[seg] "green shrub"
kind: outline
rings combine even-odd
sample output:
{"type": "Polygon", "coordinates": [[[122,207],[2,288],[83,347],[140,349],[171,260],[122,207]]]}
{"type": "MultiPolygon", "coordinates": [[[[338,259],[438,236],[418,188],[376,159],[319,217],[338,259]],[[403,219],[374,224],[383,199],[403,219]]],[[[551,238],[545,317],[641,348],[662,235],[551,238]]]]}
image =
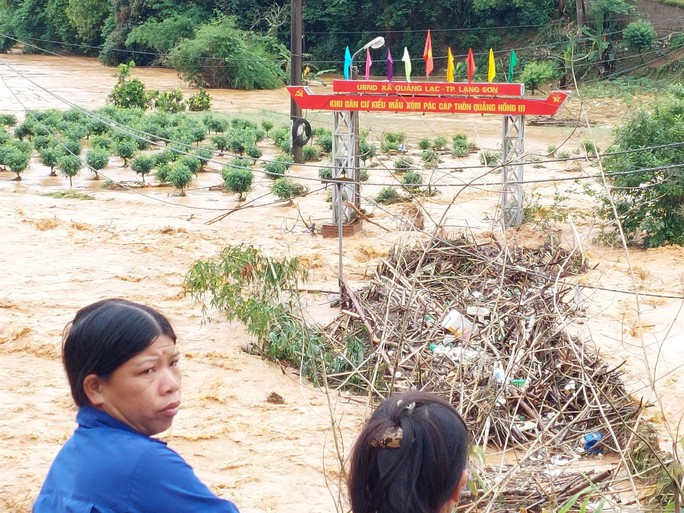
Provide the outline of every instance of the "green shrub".
{"type": "Polygon", "coordinates": [[[396,173],[401,173],[414,168],[415,164],[412,158],[408,156],[401,156],[394,161],[394,169],[396,173]]]}
{"type": "Polygon", "coordinates": [[[596,146],[594,142],[589,140],[583,140],[580,144],[580,146],[587,156],[598,156],[600,149],[596,146]]]}
{"type": "Polygon", "coordinates": [[[452,147],[452,153],[454,157],[463,157],[467,156],[470,152],[471,146],[469,142],[466,134],[460,133],[456,133],[452,139],[453,144],[452,147]]]}
{"type": "Polygon", "coordinates": [[[279,178],[272,184],[271,189],[272,194],[283,200],[291,201],[294,198],[305,194],[306,189],[303,185],[288,178],[279,178]]]}
{"type": "Polygon", "coordinates": [[[407,190],[414,192],[418,190],[420,185],[422,184],[422,176],[420,172],[414,171],[408,171],[403,175],[402,182],[407,190]]]}
{"type": "Polygon", "coordinates": [[[446,148],[448,143],[446,138],[442,136],[437,136],[439,137],[436,137],[433,143],[432,148],[437,151],[444,151],[446,148]]]}
{"type": "Polygon", "coordinates": [[[363,182],[367,182],[369,179],[369,173],[367,169],[360,169],[359,172],[359,181],[363,182]]]}
{"type": "Polygon", "coordinates": [[[398,150],[403,151],[406,135],[401,132],[385,132],[382,139],[381,144],[381,151],[384,153],[389,153],[398,150]]]}
{"type": "Polygon", "coordinates": [[[264,168],[268,177],[272,179],[278,179],[282,177],[288,171],[291,166],[293,162],[292,156],[288,154],[281,154],[272,161],[266,163],[264,168]]]}
{"type": "Polygon", "coordinates": [[[0,125],[10,127],[12,127],[16,125],[18,121],[16,116],[12,114],[0,114],[0,125]]]}
{"type": "Polygon", "coordinates": [[[550,144],[547,146],[547,150],[546,154],[551,157],[555,156],[557,149],[556,145],[550,144]]]}
{"type": "Polygon", "coordinates": [[[268,132],[273,128],[274,124],[271,120],[269,120],[265,119],[261,121],[261,126],[265,132],[267,137],[268,136],[268,132]]]}
{"type": "Polygon", "coordinates": [[[436,168],[439,162],[439,156],[434,150],[430,149],[426,149],[421,152],[421,159],[425,166],[429,168],[436,168]]]}
{"type": "Polygon", "coordinates": [[[320,153],[317,147],[311,145],[307,145],[302,148],[302,155],[304,162],[309,162],[320,159],[320,153]]]}
{"type": "Polygon", "coordinates": [[[333,139],[332,132],[328,130],[323,130],[317,138],[317,143],[322,149],[326,153],[331,153],[333,145],[333,139]]]}
{"type": "Polygon", "coordinates": [[[418,145],[419,149],[423,150],[427,150],[431,147],[431,143],[429,139],[425,138],[421,138],[418,142],[418,145]]]}
{"type": "Polygon", "coordinates": [[[202,160],[194,155],[183,155],[177,159],[177,162],[183,164],[194,174],[198,173],[202,167],[202,160]]]}
{"type": "Polygon", "coordinates": [[[656,107],[650,110],[638,110],[632,114],[629,120],[615,130],[615,142],[622,153],[607,156],[603,159],[606,175],[611,184],[610,191],[617,214],[616,219],[608,196],[603,198],[603,205],[599,213],[601,217],[614,223],[620,222],[628,243],[652,247],[668,244],[684,245],[684,210],[682,206],[684,179],[682,164],[684,160],[684,147],[671,143],[682,139],[684,132],[684,95],[678,95],[676,91],[671,95],[661,95],[656,107]]]}
{"type": "Polygon", "coordinates": [[[254,145],[247,148],[246,153],[248,156],[255,160],[256,160],[262,157],[263,153],[258,147],[254,145]]]}
{"type": "Polygon", "coordinates": [[[97,148],[109,151],[113,149],[113,141],[109,138],[105,136],[101,135],[94,135],[89,138],[89,143],[92,148],[97,148]]]}
{"type": "Polygon", "coordinates": [[[189,110],[194,112],[201,111],[207,111],[211,109],[212,99],[208,92],[204,88],[200,87],[199,92],[195,94],[190,96],[187,101],[187,105],[189,110]]]}
{"type": "Polygon", "coordinates": [[[376,145],[370,143],[364,139],[360,142],[359,147],[359,151],[360,155],[359,156],[365,166],[368,160],[376,157],[378,153],[378,150],[376,145]]]}
{"type": "Polygon", "coordinates": [[[125,109],[138,108],[144,110],[148,107],[150,100],[144,84],[139,80],[130,78],[131,69],[135,67],[135,63],[132,60],[128,65],[123,63],[118,66],[117,79],[117,83],[108,98],[114,106],[125,109]]]}
{"type": "Polygon", "coordinates": [[[560,159],[566,159],[570,158],[570,152],[567,150],[558,150],[557,152],[556,150],[555,156],[560,159]]]}
{"type": "Polygon", "coordinates": [[[229,149],[230,145],[230,138],[226,135],[217,135],[211,138],[212,143],[217,150],[222,154],[229,149]]]}
{"type": "Polygon", "coordinates": [[[176,113],[185,111],[186,107],[182,90],[178,88],[176,88],[170,91],[157,91],[153,94],[150,95],[153,106],[160,111],[172,113],[176,113]]]}
{"type": "Polygon", "coordinates": [[[651,48],[657,36],[656,32],[653,26],[650,22],[643,20],[640,20],[629,23],[622,32],[622,38],[627,47],[635,50],[640,54],[645,50],[647,50],[651,48]]]}
{"type": "Polygon", "coordinates": [[[558,79],[560,77],[560,73],[555,63],[550,61],[546,61],[540,62],[536,61],[532,61],[525,66],[518,80],[525,84],[526,90],[532,93],[541,86],[558,79]]]}
{"type": "Polygon", "coordinates": [[[394,203],[400,200],[400,196],[396,189],[392,187],[383,187],[379,192],[375,199],[378,203],[389,204],[394,203]]]}
{"type": "Polygon", "coordinates": [[[486,166],[494,166],[498,165],[501,161],[501,156],[500,152],[486,150],[482,150],[479,155],[479,160],[481,165],[486,166]]]}
{"type": "Polygon", "coordinates": [[[331,180],[333,175],[333,171],[332,167],[327,166],[319,169],[318,174],[319,177],[323,180],[331,180]]]}

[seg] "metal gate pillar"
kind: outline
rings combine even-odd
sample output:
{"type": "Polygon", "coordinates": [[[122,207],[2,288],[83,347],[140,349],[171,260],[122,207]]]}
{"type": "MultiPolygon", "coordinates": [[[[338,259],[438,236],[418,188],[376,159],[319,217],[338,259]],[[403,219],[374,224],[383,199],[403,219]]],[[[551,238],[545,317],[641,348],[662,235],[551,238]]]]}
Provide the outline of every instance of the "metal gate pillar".
{"type": "Polygon", "coordinates": [[[523,223],[523,202],[524,194],[523,190],[524,168],[523,164],[525,116],[504,116],[503,123],[502,159],[503,163],[503,180],[501,204],[501,210],[505,227],[515,227],[523,223]]]}
{"type": "Polygon", "coordinates": [[[343,224],[350,224],[356,217],[356,213],[350,205],[358,205],[358,172],[357,165],[358,159],[357,152],[358,114],[351,111],[333,111],[333,143],[332,148],[333,164],[332,179],[345,178],[351,181],[340,186],[333,187],[332,193],[333,217],[333,225],[339,224],[340,216],[343,224]]]}

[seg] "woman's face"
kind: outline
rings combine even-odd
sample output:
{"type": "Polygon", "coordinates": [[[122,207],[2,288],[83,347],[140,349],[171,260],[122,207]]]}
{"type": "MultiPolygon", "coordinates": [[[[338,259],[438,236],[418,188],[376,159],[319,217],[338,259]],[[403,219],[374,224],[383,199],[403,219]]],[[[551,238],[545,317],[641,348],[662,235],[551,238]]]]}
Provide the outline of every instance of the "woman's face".
{"type": "Polygon", "coordinates": [[[86,390],[93,406],[100,409],[136,430],[147,435],[155,435],[170,428],[180,405],[181,370],[178,366],[179,353],[173,340],[162,334],[146,349],[130,359],[118,368],[106,379],[92,374],[86,377],[84,381],[86,390]]]}

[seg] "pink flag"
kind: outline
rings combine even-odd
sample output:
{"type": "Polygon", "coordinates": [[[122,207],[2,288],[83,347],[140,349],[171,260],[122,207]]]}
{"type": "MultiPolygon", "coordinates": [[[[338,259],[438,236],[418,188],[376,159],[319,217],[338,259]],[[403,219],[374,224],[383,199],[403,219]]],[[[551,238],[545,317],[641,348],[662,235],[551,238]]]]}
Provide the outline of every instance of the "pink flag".
{"type": "Polygon", "coordinates": [[[387,55],[387,80],[392,83],[393,77],[393,62],[389,46],[388,48],[387,55]]]}
{"type": "Polygon", "coordinates": [[[365,75],[365,79],[368,80],[370,79],[370,70],[372,63],[372,62],[369,49],[368,47],[366,50],[366,56],[365,75]]]}

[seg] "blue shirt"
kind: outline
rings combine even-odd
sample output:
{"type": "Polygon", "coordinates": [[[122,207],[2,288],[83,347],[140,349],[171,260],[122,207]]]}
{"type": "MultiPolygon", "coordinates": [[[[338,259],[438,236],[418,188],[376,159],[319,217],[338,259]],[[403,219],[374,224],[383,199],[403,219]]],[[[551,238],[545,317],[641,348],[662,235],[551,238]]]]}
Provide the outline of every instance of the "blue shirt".
{"type": "Polygon", "coordinates": [[[219,498],[199,480],[190,466],[174,451],[167,447],[165,443],[145,435],[118,421],[109,415],[92,407],[82,407],[77,414],[78,427],[59,452],[49,471],[47,478],[33,507],[34,513],[239,513],[232,502],[219,498]]]}

